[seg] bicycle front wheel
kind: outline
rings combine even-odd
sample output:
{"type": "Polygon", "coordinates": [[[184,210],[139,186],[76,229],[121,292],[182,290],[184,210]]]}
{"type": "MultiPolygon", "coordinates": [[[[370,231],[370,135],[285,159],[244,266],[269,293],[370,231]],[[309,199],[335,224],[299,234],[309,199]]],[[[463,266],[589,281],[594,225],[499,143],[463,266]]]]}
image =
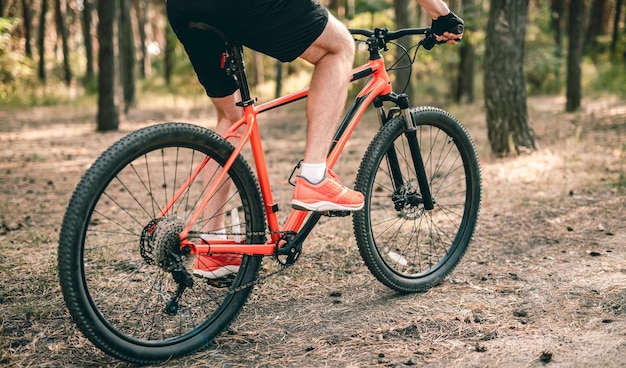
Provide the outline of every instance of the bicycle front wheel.
{"type": "MultiPolygon", "coordinates": [[[[194,258],[180,252],[179,235],[207,188],[233,151],[233,146],[207,128],[181,123],[169,123],[147,127],[130,134],[105,151],[85,174],[79,183],[66,210],[59,239],[58,265],[61,285],[66,304],[77,326],[100,349],[117,358],[137,364],[149,364],[192,353],[208,344],[231,323],[245,303],[252,288],[248,287],[257,277],[260,265],[260,257],[244,256],[238,272],[227,287],[211,287],[203,279],[192,277],[194,258]],[[207,156],[211,159],[198,176],[191,175],[207,156]]],[[[246,162],[239,156],[234,162],[222,186],[224,194],[219,202],[212,205],[213,211],[202,215],[190,232],[189,239],[198,242],[202,236],[230,234],[248,243],[264,243],[265,220],[257,182],[246,162]]]]}
{"type": "Polygon", "coordinates": [[[481,196],[481,184],[479,164],[474,146],[465,128],[454,118],[442,110],[428,107],[411,110],[416,131],[407,130],[404,118],[400,114],[392,118],[381,128],[366,151],[357,175],[355,189],[365,195],[365,207],[354,214],[353,221],[356,240],[364,262],[375,277],[388,287],[403,293],[423,291],[439,284],[455,267],[465,253],[474,231],[478,216],[481,196]],[[434,206],[430,211],[425,208],[413,159],[420,156],[411,154],[410,140],[407,136],[415,133],[421,155],[434,206]]]}

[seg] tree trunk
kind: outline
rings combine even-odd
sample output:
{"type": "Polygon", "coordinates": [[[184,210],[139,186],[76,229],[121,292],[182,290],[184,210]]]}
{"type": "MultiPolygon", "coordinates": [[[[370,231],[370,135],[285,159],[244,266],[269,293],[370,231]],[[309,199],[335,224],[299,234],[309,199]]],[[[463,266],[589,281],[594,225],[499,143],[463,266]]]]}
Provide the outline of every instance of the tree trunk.
{"type": "Polygon", "coordinates": [[[338,0],[329,0],[327,7],[335,16],[339,16],[340,1],[338,0]]]}
{"type": "Polygon", "coordinates": [[[39,60],[38,67],[38,75],[41,82],[46,83],[47,78],[45,58],[45,46],[46,24],[46,16],[48,8],[48,0],[41,0],[41,10],[39,20],[38,45],[39,60]]]}
{"type": "Polygon", "coordinates": [[[135,53],[134,40],[131,19],[131,7],[130,0],[119,0],[120,8],[120,16],[118,36],[120,51],[120,75],[123,88],[124,106],[124,112],[127,113],[130,107],[134,106],[135,102],[135,53]]]}
{"type": "Polygon", "coordinates": [[[257,86],[265,83],[265,67],[264,59],[267,57],[261,53],[257,52],[252,52],[247,55],[252,59],[250,65],[251,66],[250,71],[248,74],[249,79],[253,85],[257,86]]]}
{"type": "Polygon", "coordinates": [[[488,21],[485,53],[484,78],[485,104],[489,142],[493,153],[499,156],[505,156],[513,152],[519,153],[525,150],[536,148],[533,131],[529,128],[526,95],[526,89],[523,63],[524,57],[524,40],[528,15],[529,0],[505,0],[491,2],[488,21]]]}
{"type": "Polygon", "coordinates": [[[32,31],[33,25],[32,12],[30,6],[30,0],[22,0],[23,22],[25,47],[24,51],[26,57],[32,59],[32,49],[31,45],[32,31]]]}
{"type": "Polygon", "coordinates": [[[455,102],[459,103],[463,102],[464,96],[467,103],[473,103],[475,98],[474,93],[474,72],[475,68],[474,66],[476,57],[475,56],[475,48],[472,38],[465,35],[464,38],[459,47],[459,54],[460,60],[458,68],[458,72],[455,97],[455,102]]]}
{"type": "Polygon", "coordinates": [[[607,6],[606,0],[591,0],[590,3],[589,16],[587,24],[587,31],[584,38],[584,43],[586,50],[594,54],[599,51],[597,37],[606,34],[606,29],[608,22],[608,14],[606,10],[607,6]]]}
{"type": "Polygon", "coordinates": [[[563,46],[563,23],[565,12],[565,0],[551,0],[551,28],[554,36],[555,48],[555,55],[560,58],[562,56],[563,46]]]}
{"type": "Polygon", "coordinates": [[[617,50],[617,45],[619,38],[619,28],[621,17],[623,4],[623,0],[617,0],[616,7],[616,12],[613,24],[612,39],[610,48],[612,56],[616,56],[617,50]]]}
{"type": "Polygon", "coordinates": [[[282,94],[283,69],[283,64],[280,60],[276,60],[275,71],[276,69],[276,83],[275,94],[275,98],[279,98],[282,94]]]}
{"type": "Polygon", "coordinates": [[[86,67],[84,80],[85,84],[90,84],[94,77],[94,66],[93,39],[91,35],[91,30],[93,21],[92,12],[93,8],[91,2],[94,0],[83,0],[82,22],[83,26],[83,36],[85,49],[86,67]]]}
{"type": "Polygon", "coordinates": [[[165,44],[164,67],[164,77],[168,88],[171,84],[171,79],[174,68],[174,50],[177,40],[176,35],[168,24],[165,30],[165,44]]]}
{"type": "Polygon", "coordinates": [[[569,43],[568,49],[567,72],[566,111],[570,112],[575,111],[580,109],[582,96],[582,88],[581,84],[582,76],[581,64],[583,53],[583,28],[584,0],[571,0],[569,11],[569,27],[568,31],[569,43]]]}
{"type": "Polygon", "coordinates": [[[72,78],[72,74],[69,62],[70,57],[69,52],[68,35],[68,31],[67,27],[65,23],[66,15],[66,5],[65,0],[55,0],[55,19],[57,26],[58,33],[61,37],[63,60],[63,67],[65,83],[69,86],[71,82],[72,78]]]}
{"type": "Polygon", "coordinates": [[[459,60],[457,82],[455,86],[454,99],[457,103],[462,102],[464,97],[469,104],[475,101],[474,90],[475,66],[476,55],[474,38],[472,34],[478,30],[478,19],[483,17],[480,14],[480,6],[473,0],[464,0],[462,5],[463,7],[463,16],[466,26],[466,31],[462,41],[459,46],[459,60]]]}
{"type": "Polygon", "coordinates": [[[134,0],[134,8],[137,15],[138,33],[139,33],[141,61],[139,65],[139,70],[140,78],[145,79],[149,73],[150,69],[150,55],[147,50],[147,35],[146,28],[148,23],[147,18],[147,10],[148,4],[146,0],[134,0]]]}
{"type": "Polygon", "coordinates": [[[116,1],[104,1],[100,0],[97,7],[99,21],[97,29],[99,43],[98,62],[99,68],[97,130],[104,131],[117,130],[119,127],[119,109],[117,104],[116,91],[115,60],[114,35],[115,35],[114,25],[116,13],[116,1]]]}
{"type": "MultiPolygon", "coordinates": [[[[409,0],[394,0],[393,2],[397,29],[407,28],[411,26],[410,22],[411,16],[408,10],[409,0]]],[[[401,68],[395,71],[395,79],[394,84],[396,87],[398,93],[403,92],[407,94],[410,99],[413,95],[413,90],[410,78],[411,76],[411,68],[401,68]],[[405,88],[404,90],[400,90],[400,88],[405,88]]],[[[396,47],[396,60],[399,60],[399,66],[409,65],[410,61],[408,57],[400,47],[396,47]]],[[[408,37],[404,37],[396,41],[406,49],[408,49],[411,45],[411,39],[408,37]]]]}

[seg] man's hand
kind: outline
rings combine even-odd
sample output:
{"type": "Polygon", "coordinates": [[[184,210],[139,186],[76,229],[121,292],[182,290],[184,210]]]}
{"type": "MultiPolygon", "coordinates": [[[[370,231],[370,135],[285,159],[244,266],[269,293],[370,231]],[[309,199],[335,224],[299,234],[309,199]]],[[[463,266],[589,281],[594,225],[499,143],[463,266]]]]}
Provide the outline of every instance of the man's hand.
{"type": "Polygon", "coordinates": [[[450,44],[458,44],[462,38],[464,31],[464,21],[452,12],[451,12],[445,16],[441,16],[432,21],[432,31],[438,42],[450,44]]]}

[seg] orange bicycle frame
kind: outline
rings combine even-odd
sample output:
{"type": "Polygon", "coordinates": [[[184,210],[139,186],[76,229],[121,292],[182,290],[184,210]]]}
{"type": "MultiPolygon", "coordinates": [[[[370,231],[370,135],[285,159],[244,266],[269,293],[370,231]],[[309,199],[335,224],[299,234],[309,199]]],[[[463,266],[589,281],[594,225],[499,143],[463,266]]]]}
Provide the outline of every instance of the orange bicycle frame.
{"type": "MultiPolygon", "coordinates": [[[[198,207],[181,233],[181,249],[187,246],[192,254],[206,254],[229,253],[255,255],[275,255],[276,245],[280,240],[280,228],[276,214],[277,206],[274,201],[257,119],[258,114],[308,97],[309,88],[298,91],[256,106],[252,103],[243,104],[243,117],[238,121],[223,135],[223,139],[239,138],[239,142],[216,179],[211,184],[198,207]],[[265,244],[244,244],[230,240],[203,241],[197,244],[190,241],[188,235],[192,227],[213,195],[217,192],[219,185],[225,178],[234,161],[249,141],[253,157],[271,238],[265,244]],[[243,134],[236,132],[245,127],[243,134]]],[[[326,161],[327,167],[333,168],[352,133],[368,107],[376,97],[392,93],[391,83],[385,67],[383,58],[378,58],[352,70],[352,81],[367,77],[371,77],[360,91],[342,123],[343,130],[334,139],[326,161]]],[[[281,230],[297,232],[303,224],[309,212],[292,209],[281,230]]],[[[200,173],[211,158],[206,158],[192,174],[188,181],[178,191],[168,206],[163,209],[161,216],[165,215],[171,208],[172,204],[183,194],[186,188],[200,173]]]]}

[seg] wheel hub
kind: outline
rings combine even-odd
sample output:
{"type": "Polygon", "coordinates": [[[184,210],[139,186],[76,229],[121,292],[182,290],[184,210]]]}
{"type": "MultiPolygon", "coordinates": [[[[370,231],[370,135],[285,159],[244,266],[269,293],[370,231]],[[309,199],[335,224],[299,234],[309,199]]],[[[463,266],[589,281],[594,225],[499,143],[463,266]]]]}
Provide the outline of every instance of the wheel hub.
{"type": "Polygon", "coordinates": [[[416,179],[412,179],[406,183],[391,196],[395,206],[395,208],[398,213],[399,217],[410,220],[414,220],[420,217],[424,212],[423,200],[419,192],[416,179]]]}
{"type": "Polygon", "coordinates": [[[140,241],[140,252],[146,263],[151,264],[155,264],[166,271],[171,271],[181,262],[180,241],[180,234],[184,228],[184,224],[182,220],[176,216],[168,216],[152,220],[149,224],[144,227],[140,241]]]}

